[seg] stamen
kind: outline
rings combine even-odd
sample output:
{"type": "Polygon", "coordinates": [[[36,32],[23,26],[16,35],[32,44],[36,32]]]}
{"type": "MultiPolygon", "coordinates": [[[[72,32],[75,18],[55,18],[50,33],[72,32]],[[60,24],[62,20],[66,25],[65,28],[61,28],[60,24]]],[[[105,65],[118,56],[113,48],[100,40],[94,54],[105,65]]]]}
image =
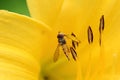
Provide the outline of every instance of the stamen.
{"type": "Polygon", "coordinates": [[[91,27],[89,25],[88,29],[87,34],[88,32],[88,40],[89,44],[93,43],[93,33],[91,27]]]}
{"type": "Polygon", "coordinates": [[[99,44],[101,47],[101,43],[102,33],[104,29],[104,23],[105,25],[104,19],[104,15],[102,15],[100,19],[99,30],[100,35],[99,40],[99,44]]]}
{"type": "Polygon", "coordinates": [[[100,19],[99,29],[100,35],[104,29],[104,15],[102,15],[100,19]]]}

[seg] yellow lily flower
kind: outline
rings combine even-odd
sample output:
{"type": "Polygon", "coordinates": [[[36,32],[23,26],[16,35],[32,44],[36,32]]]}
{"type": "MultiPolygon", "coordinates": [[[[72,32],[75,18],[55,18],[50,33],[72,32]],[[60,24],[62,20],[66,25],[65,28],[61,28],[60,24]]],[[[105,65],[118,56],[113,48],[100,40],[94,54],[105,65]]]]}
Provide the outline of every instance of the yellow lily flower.
{"type": "Polygon", "coordinates": [[[120,37],[118,33],[119,17],[119,10],[120,1],[118,0],[91,0],[92,1],[84,0],[60,0],[56,1],[44,0],[27,0],[29,8],[32,18],[11,12],[1,10],[0,13],[0,54],[1,59],[0,66],[0,80],[56,80],[110,80],[119,80],[119,71],[120,73],[119,64],[119,49],[120,45],[118,41],[119,41],[120,37]],[[60,58],[55,64],[53,61],[53,55],[57,45],[56,35],[60,31],[67,33],[74,32],[81,41],[81,43],[77,50],[78,55],[77,62],[71,60],[67,61],[63,54],[61,54],[60,58]],[[99,42],[99,20],[102,14],[105,18],[105,28],[102,34],[102,42],[100,47],[99,42]],[[89,25],[90,25],[93,31],[93,37],[94,39],[92,44],[88,44],[87,34],[87,30],[89,25]],[[116,41],[117,39],[117,43],[115,43],[116,41]]]}
{"type": "MultiPolygon", "coordinates": [[[[120,68],[119,61],[120,61],[119,57],[120,57],[119,53],[119,49],[120,45],[119,43],[120,35],[119,37],[120,13],[119,9],[120,1],[118,0],[55,0],[52,1],[48,0],[40,0],[35,2],[34,0],[27,0],[30,12],[32,16],[33,17],[39,20],[41,20],[45,22],[47,24],[51,26],[54,31],[58,31],[60,30],[67,33],[74,32],[82,42],[81,43],[79,49],[77,50],[78,54],[78,59],[77,63],[78,65],[78,69],[77,80],[118,80],[120,79],[119,74],[120,76],[120,71],[119,66],[120,68]],[[102,42],[100,47],[99,43],[99,38],[100,36],[99,31],[99,27],[100,19],[103,14],[105,18],[105,28],[102,34],[102,42]],[[92,26],[91,27],[93,31],[93,35],[94,39],[92,44],[88,44],[87,33],[88,26],[92,26]]],[[[64,72],[69,72],[69,70],[64,70],[64,72]]],[[[48,36],[52,39],[55,37],[48,36]]],[[[51,40],[48,41],[50,44],[51,40]]],[[[46,47],[48,49],[49,47],[50,46],[46,47]]],[[[55,42],[54,41],[54,40],[51,41],[55,42]]],[[[53,44],[52,42],[51,46],[53,44]]]]}

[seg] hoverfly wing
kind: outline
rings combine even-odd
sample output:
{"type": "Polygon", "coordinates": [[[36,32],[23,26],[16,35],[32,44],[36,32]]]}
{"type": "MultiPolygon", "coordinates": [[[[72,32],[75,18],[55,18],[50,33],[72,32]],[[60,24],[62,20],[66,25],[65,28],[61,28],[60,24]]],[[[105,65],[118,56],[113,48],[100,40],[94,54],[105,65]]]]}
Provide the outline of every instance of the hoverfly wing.
{"type": "Polygon", "coordinates": [[[70,49],[73,59],[76,61],[77,54],[73,47],[70,47],[70,49]]]}
{"type": "Polygon", "coordinates": [[[72,40],[72,45],[76,50],[76,46],[75,41],[72,40]]]}
{"type": "Polygon", "coordinates": [[[75,34],[74,34],[72,31],[71,36],[75,38],[75,40],[72,40],[72,45],[76,50],[76,47],[78,47],[80,42],[77,38],[75,34]]]}
{"type": "Polygon", "coordinates": [[[68,60],[70,60],[69,55],[70,51],[67,45],[65,44],[63,45],[62,46],[63,51],[66,56],[68,60]]]}
{"type": "Polygon", "coordinates": [[[59,56],[59,51],[60,53],[59,47],[60,49],[60,44],[58,44],[54,54],[53,61],[56,62],[58,60],[59,56]]]}
{"type": "Polygon", "coordinates": [[[79,42],[72,40],[72,45],[74,48],[75,50],[76,48],[77,47],[79,46],[79,42]]]}

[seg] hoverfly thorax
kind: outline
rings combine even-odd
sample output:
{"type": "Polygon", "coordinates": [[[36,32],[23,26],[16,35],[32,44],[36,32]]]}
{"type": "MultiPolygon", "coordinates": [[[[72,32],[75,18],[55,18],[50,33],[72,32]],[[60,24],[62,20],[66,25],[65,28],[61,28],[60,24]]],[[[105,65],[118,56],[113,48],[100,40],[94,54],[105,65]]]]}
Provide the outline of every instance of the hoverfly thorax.
{"type": "Polygon", "coordinates": [[[64,38],[65,35],[64,34],[59,32],[57,36],[58,40],[58,44],[59,43],[62,45],[66,44],[66,40],[64,38]]]}

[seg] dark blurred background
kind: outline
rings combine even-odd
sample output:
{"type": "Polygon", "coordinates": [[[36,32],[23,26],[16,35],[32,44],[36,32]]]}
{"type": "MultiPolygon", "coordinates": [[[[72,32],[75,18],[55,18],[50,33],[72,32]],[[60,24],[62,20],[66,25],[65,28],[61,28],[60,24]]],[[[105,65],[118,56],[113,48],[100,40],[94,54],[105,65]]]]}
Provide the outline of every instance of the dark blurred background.
{"type": "Polygon", "coordinates": [[[26,0],[0,0],[0,10],[4,10],[2,9],[14,12],[25,15],[30,16],[29,12],[27,7],[26,0]]]}

